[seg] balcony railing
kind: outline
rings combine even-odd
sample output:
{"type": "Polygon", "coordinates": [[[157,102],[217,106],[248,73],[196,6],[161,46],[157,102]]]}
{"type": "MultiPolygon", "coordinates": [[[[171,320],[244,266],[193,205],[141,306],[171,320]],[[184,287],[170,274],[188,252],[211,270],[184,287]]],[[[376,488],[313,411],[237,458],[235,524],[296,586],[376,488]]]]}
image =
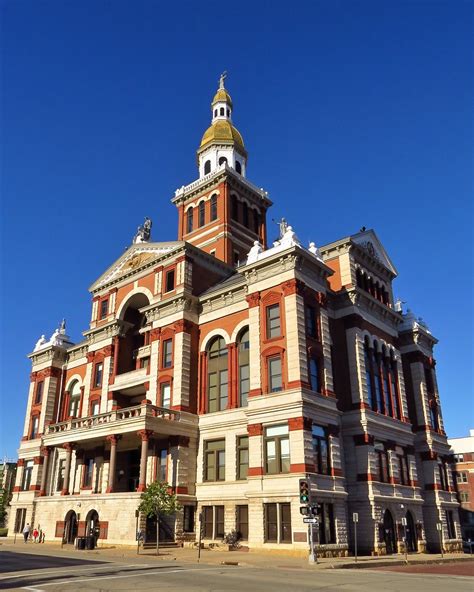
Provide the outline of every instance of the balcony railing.
{"type": "Polygon", "coordinates": [[[180,412],[161,407],[157,407],[151,404],[141,405],[112,411],[82,418],[72,418],[67,421],[48,425],[47,434],[58,434],[75,430],[91,428],[97,427],[106,424],[126,422],[132,419],[148,417],[164,419],[170,421],[176,421],[180,419],[180,412]]]}

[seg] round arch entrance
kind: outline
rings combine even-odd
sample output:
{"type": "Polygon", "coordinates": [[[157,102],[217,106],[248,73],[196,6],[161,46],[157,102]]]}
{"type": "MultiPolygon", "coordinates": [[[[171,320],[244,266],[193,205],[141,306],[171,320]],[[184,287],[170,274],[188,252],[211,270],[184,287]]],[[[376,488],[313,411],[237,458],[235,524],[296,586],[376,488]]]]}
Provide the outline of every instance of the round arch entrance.
{"type": "Polygon", "coordinates": [[[99,515],[96,510],[90,510],[87,515],[86,520],[86,530],[85,532],[86,536],[95,536],[96,540],[98,539],[100,532],[100,528],[99,515]]]}
{"type": "Polygon", "coordinates": [[[392,554],[396,552],[396,536],[394,523],[393,518],[391,512],[387,509],[384,514],[383,522],[384,540],[386,547],[386,554],[392,554]]]}
{"type": "Polygon", "coordinates": [[[406,540],[407,548],[408,552],[417,552],[418,548],[417,543],[417,535],[415,523],[412,513],[409,511],[407,511],[406,516],[407,525],[406,528],[406,540]]]}
{"type": "Polygon", "coordinates": [[[64,542],[67,544],[73,544],[77,536],[78,530],[78,524],[76,512],[74,510],[70,510],[65,516],[64,525],[64,542]]]}

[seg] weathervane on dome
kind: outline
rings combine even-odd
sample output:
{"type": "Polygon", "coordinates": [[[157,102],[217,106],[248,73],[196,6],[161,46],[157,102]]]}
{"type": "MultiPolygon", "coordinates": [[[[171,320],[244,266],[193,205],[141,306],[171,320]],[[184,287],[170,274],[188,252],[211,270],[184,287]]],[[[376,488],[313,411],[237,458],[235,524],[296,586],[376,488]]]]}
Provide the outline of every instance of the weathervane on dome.
{"type": "Polygon", "coordinates": [[[227,76],[227,71],[225,71],[220,75],[219,84],[219,88],[221,89],[225,89],[224,82],[227,76]]]}

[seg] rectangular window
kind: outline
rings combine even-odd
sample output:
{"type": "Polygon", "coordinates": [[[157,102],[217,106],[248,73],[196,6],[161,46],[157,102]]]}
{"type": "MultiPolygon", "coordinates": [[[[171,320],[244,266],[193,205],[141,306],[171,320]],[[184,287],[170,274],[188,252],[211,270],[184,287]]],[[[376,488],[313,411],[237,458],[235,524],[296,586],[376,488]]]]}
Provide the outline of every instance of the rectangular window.
{"type": "Polygon", "coordinates": [[[98,363],[95,365],[94,380],[94,388],[98,388],[102,386],[103,372],[103,363],[101,362],[102,363],[98,363]]]}
{"type": "Polygon", "coordinates": [[[280,306],[279,304],[275,304],[267,307],[266,310],[266,333],[267,339],[269,339],[281,336],[280,306]]]}
{"type": "Polygon", "coordinates": [[[204,481],[221,481],[225,480],[225,440],[217,440],[213,441],[208,441],[204,443],[204,481]]]}
{"type": "Polygon", "coordinates": [[[203,538],[209,539],[213,539],[213,518],[214,510],[213,506],[203,506],[202,509],[202,515],[203,519],[202,526],[202,530],[203,538]]]}
{"type": "Polygon", "coordinates": [[[315,469],[317,473],[324,474],[330,474],[329,449],[329,439],[323,426],[313,425],[312,432],[312,438],[315,461],[315,469]]]}
{"type": "Polygon", "coordinates": [[[217,219],[217,196],[215,195],[211,197],[210,216],[211,221],[213,221],[217,219]]]}
{"type": "Polygon", "coordinates": [[[165,287],[165,292],[169,292],[175,289],[175,271],[174,269],[166,272],[165,287]]]}
{"type": "Polygon", "coordinates": [[[237,480],[246,479],[248,474],[249,456],[249,448],[248,450],[249,443],[248,436],[243,436],[238,438],[237,443],[237,480]]]}
{"type": "Polygon", "coordinates": [[[161,449],[158,453],[157,458],[158,462],[157,471],[157,479],[162,482],[167,482],[167,449],[161,449]]]}
{"type": "Polygon", "coordinates": [[[409,479],[410,481],[409,473],[409,469],[407,456],[404,454],[398,454],[399,475],[400,483],[403,485],[409,485],[409,479]]]}
{"type": "Polygon", "coordinates": [[[318,506],[319,528],[319,544],[336,544],[335,533],[335,526],[334,519],[333,504],[327,503],[320,503],[318,506]]]}
{"type": "Polygon", "coordinates": [[[56,487],[56,491],[60,491],[62,490],[64,486],[64,482],[65,468],[66,459],[60,459],[58,465],[57,482],[56,487]]]}
{"type": "Polygon", "coordinates": [[[465,472],[458,472],[456,475],[456,479],[458,483],[467,483],[468,481],[467,473],[465,472]]]}
{"type": "Polygon", "coordinates": [[[35,400],[35,404],[40,404],[42,400],[44,386],[44,382],[42,381],[37,383],[36,388],[35,400]]]}
{"type": "Polygon", "coordinates": [[[209,383],[208,386],[208,412],[213,412],[227,409],[228,399],[228,369],[224,369],[217,372],[209,373],[208,378],[209,383]]]}
{"type": "Polygon", "coordinates": [[[282,391],[283,387],[282,376],[282,363],[281,356],[276,356],[268,359],[268,376],[269,392],[278,392],[282,391]]]}
{"type": "Polygon", "coordinates": [[[452,510],[447,510],[445,511],[446,515],[446,519],[447,529],[448,539],[455,539],[456,537],[456,533],[452,510]]]}
{"type": "Polygon", "coordinates": [[[184,505],[183,527],[183,531],[189,533],[193,533],[195,528],[195,507],[190,505],[184,505]]]}
{"type": "Polygon", "coordinates": [[[244,364],[239,367],[239,385],[240,407],[247,406],[248,402],[248,396],[250,384],[249,364],[244,364]]]}
{"type": "Polygon", "coordinates": [[[381,482],[389,483],[388,460],[388,456],[383,443],[375,443],[375,448],[377,468],[377,474],[376,478],[381,482]]]}
{"type": "Polygon", "coordinates": [[[461,503],[465,503],[469,502],[469,493],[466,491],[461,491],[459,494],[459,498],[461,503]]]}
{"type": "Polygon", "coordinates": [[[317,327],[317,323],[316,310],[311,306],[307,306],[306,309],[305,319],[306,321],[306,331],[307,335],[315,339],[318,337],[317,327]]]}
{"type": "Polygon", "coordinates": [[[26,508],[18,508],[16,511],[14,530],[15,533],[22,533],[23,530],[25,525],[26,519],[26,508]]]}
{"type": "Polygon", "coordinates": [[[107,317],[108,311],[108,303],[109,303],[108,299],[107,299],[100,301],[100,310],[99,319],[102,320],[107,317]]]}
{"type": "Polygon", "coordinates": [[[164,340],[163,344],[162,367],[164,368],[168,368],[172,366],[172,339],[166,339],[168,340],[164,340]]]}
{"type": "Polygon", "coordinates": [[[265,433],[265,450],[266,472],[268,474],[288,473],[290,468],[289,434],[287,425],[267,427],[265,433]]]}
{"type": "Polygon", "coordinates": [[[215,506],[215,538],[221,538],[225,535],[224,526],[224,506],[215,506]]]}
{"type": "Polygon", "coordinates": [[[169,408],[171,403],[171,386],[169,382],[166,382],[161,384],[161,406],[165,408],[169,408]]]}
{"type": "Polygon", "coordinates": [[[291,543],[291,508],[290,503],[270,503],[264,505],[265,529],[265,542],[287,543],[291,543]]]}
{"type": "Polygon", "coordinates": [[[91,415],[96,415],[100,413],[100,400],[96,400],[91,403],[91,415]]]}
{"type": "Polygon", "coordinates": [[[248,540],[248,505],[237,505],[236,508],[236,529],[239,534],[241,540],[248,540]]]}
{"type": "Polygon", "coordinates": [[[92,485],[92,479],[94,463],[94,459],[92,458],[84,459],[83,478],[82,487],[91,487],[92,485]]]}
{"type": "Polygon", "coordinates": [[[34,416],[31,421],[31,425],[30,438],[32,439],[36,438],[38,434],[39,424],[39,416],[34,416]]]}
{"type": "Polygon", "coordinates": [[[30,487],[32,478],[32,475],[34,463],[33,459],[25,462],[23,470],[22,483],[22,488],[21,486],[22,491],[28,491],[30,487]]]}
{"type": "Polygon", "coordinates": [[[199,227],[200,227],[204,226],[205,222],[205,202],[203,201],[199,203],[198,214],[198,223],[199,227]]]}

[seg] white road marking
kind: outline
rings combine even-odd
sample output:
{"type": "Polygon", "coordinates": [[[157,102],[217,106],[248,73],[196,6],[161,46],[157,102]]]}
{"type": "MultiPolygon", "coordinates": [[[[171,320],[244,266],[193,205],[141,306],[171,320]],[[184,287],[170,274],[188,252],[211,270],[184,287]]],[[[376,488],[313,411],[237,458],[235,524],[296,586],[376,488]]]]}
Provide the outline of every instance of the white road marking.
{"type": "MultiPolygon", "coordinates": [[[[23,578],[35,576],[40,576],[49,574],[54,575],[62,571],[67,570],[68,572],[77,571],[87,571],[101,569],[109,569],[113,566],[121,565],[114,562],[110,562],[105,566],[102,561],[98,561],[98,565],[94,567],[79,567],[75,568],[66,566],[52,570],[47,571],[43,571],[35,573],[24,572],[20,574],[10,575],[4,576],[0,576],[0,580],[5,580],[17,578],[23,578]]],[[[128,564],[121,566],[126,568],[135,567],[150,567],[150,564],[128,564]]]]}
{"type": "Polygon", "coordinates": [[[66,580],[41,584],[42,588],[38,588],[30,586],[28,587],[23,587],[20,589],[28,590],[32,592],[44,592],[43,588],[47,586],[55,586],[66,585],[71,583],[75,584],[90,581],[114,579],[122,579],[134,577],[139,577],[164,574],[177,573],[183,573],[193,571],[217,571],[229,568],[231,566],[222,566],[214,568],[203,568],[181,569],[177,569],[164,571],[163,569],[156,571],[143,573],[137,572],[133,574],[111,576],[107,576],[96,578],[87,578],[71,580],[66,580]]]}

